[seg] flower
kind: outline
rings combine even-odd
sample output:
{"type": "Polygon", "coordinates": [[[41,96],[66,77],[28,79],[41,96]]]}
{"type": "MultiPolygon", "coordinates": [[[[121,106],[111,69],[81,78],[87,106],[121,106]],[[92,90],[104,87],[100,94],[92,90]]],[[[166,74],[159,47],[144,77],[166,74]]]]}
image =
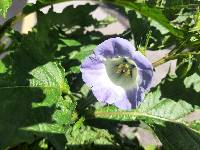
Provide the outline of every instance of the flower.
{"type": "Polygon", "coordinates": [[[136,51],[135,47],[128,41],[122,38],[117,37],[115,38],[111,38],[105,41],[99,45],[97,47],[91,55],[85,59],[81,66],[82,77],[84,82],[89,86],[90,86],[93,93],[97,100],[105,103],[112,104],[121,109],[128,110],[132,108],[136,108],[144,98],[144,94],[150,87],[153,75],[153,69],[152,65],[145,56],[144,56],[138,51],[136,51]]]}

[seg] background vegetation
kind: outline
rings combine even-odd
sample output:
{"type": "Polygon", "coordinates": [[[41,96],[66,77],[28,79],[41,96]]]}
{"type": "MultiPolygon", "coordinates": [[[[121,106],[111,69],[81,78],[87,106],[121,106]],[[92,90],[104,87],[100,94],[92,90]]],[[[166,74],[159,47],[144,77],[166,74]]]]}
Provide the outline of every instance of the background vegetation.
{"type": "MultiPolygon", "coordinates": [[[[187,116],[192,113],[199,112],[200,100],[200,21],[199,2],[195,0],[108,0],[96,1],[96,5],[87,4],[75,7],[71,6],[66,7],[62,13],[55,13],[52,8],[45,15],[39,9],[65,0],[37,0],[37,4],[27,4],[21,13],[5,22],[0,28],[0,37],[2,38],[0,46],[0,54],[7,54],[0,62],[0,149],[18,149],[31,150],[56,149],[60,150],[67,149],[134,149],[138,150],[142,149],[191,150],[200,150],[200,120],[188,120],[187,116]],[[170,60],[177,59],[176,74],[172,75],[169,73],[158,86],[154,87],[146,96],[144,101],[137,109],[130,111],[121,111],[112,106],[103,106],[96,101],[91,92],[83,83],[80,72],[79,67],[83,59],[88,56],[97,45],[106,39],[117,36],[128,39],[130,41],[134,40],[137,48],[145,54],[147,49],[154,51],[171,47],[172,50],[165,57],[152,64],[156,67],[170,60]],[[95,31],[86,31],[86,27],[92,26],[96,29],[108,25],[113,22],[117,18],[112,19],[108,18],[104,20],[99,21],[93,18],[91,14],[101,3],[103,3],[111,6],[129,19],[130,28],[121,35],[112,35],[106,36],[99,32],[95,31]],[[121,136],[120,130],[124,124],[131,126],[144,128],[149,130],[162,142],[162,147],[154,146],[145,147],[139,144],[137,137],[134,132],[129,135],[121,136]],[[37,24],[29,34],[22,34],[12,29],[16,21],[33,12],[37,12],[37,24]]],[[[13,0],[0,0],[0,15],[5,16],[8,8],[9,8],[13,0]]]]}

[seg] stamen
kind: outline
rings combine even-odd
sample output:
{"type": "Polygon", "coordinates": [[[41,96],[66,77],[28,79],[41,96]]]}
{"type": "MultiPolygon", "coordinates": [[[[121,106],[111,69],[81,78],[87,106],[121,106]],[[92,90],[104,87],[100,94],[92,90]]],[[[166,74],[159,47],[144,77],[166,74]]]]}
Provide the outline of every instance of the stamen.
{"type": "Polygon", "coordinates": [[[119,64],[115,65],[115,72],[118,74],[120,74],[120,77],[122,75],[126,77],[127,78],[132,78],[132,69],[136,66],[132,64],[129,64],[127,60],[125,59],[123,59],[122,64],[119,64]]]}
{"type": "Polygon", "coordinates": [[[130,87],[136,86],[137,78],[137,68],[135,64],[129,58],[115,57],[111,59],[110,58],[105,61],[106,70],[108,74],[109,77],[114,84],[121,86],[127,89],[132,88],[130,87]]]}

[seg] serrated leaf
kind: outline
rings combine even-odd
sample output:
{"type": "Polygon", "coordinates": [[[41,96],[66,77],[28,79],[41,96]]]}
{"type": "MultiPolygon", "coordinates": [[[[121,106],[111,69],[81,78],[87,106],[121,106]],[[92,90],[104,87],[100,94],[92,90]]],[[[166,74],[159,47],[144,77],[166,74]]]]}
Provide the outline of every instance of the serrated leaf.
{"type": "Polygon", "coordinates": [[[70,146],[71,145],[79,144],[77,145],[82,145],[84,148],[84,145],[98,144],[105,145],[110,145],[114,144],[113,140],[113,136],[107,131],[103,129],[94,128],[87,126],[81,126],[78,130],[77,128],[71,131],[71,135],[67,135],[68,143],[66,143],[70,146]]]}
{"type": "MultiPolygon", "coordinates": [[[[15,144],[27,141],[31,141],[34,137],[32,133],[21,129],[25,129],[27,126],[27,130],[37,131],[37,133],[44,133],[48,131],[50,132],[52,129],[47,127],[55,127],[52,123],[51,125],[52,119],[51,115],[57,111],[54,106],[61,97],[63,91],[69,90],[66,85],[64,77],[64,71],[61,66],[57,63],[53,62],[50,62],[42,66],[37,67],[30,72],[31,77],[29,85],[16,85],[0,86],[0,100],[1,98],[0,105],[0,132],[1,136],[0,141],[0,149],[6,148],[8,146],[15,145],[15,144]]],[[[52,130],[52,133],[55,133],[55,130],[52,130]]]]}
{"type": "Polygon", "coordinates": [[[180,100],[177,103],[170,99],[161,98],[161,93],[159,89],[153,92],[148,94],[145,98],[144,102],[142,102],[140,106],[135,110],[127,111],[121,111],[114,107],[106,107],[95,111],[95,116],[99,118],[104,118],[118,120],[122,121],[122,120],[126,121],[141,120],[145,121],[149,125],[150,125],[157,135],[163,144],[164,148],[168,149],[187,150],[190,146],[194,149],[199,149],[200,145],[199,143],[194,141],[194,137],[198,141],[200,141],[200,132],[199,128],[192,128],[190,124],[184,118],[189,114],[194,111],[194,108],[189,104],[184,101],[180,100]],[[185,141],[180,143],[179,143],[179,137],[181,141],[185,141]],[[187,141],[191,141],[192,142],[187,144],[187,141]],[[170,135],[174,135],[174,137],[170,135]]]}
{"type": "Polygon", "coordinates": [[[144,117],[166,121],[171,121],[180,119],[194,110],[192,106],[189,104],[183,101],[174,102],[173,100],[164,98],[161,99],[161,94],[158,88],[157,90],[152,93],[149,93],[145,98],[144,102],[142,102],[140,106],[135,110],[129,111],[116,111],[118,110],[114,107],[110,107],[102,108],[102,110],[98,110],[96,113],[97,117],[100,114],[103,118],[102,112],[103,110],[103,115],[104,113],[105,117],[110,117],[110,118],[117,117],[118,115],[118,120],[120,117],[120,119],[128,121],[129,120],[133,120],[138,117],[144,117]],[[108,115],[106,114],[107,112],[108,114],[108,115]],[[113,117],[112,117],[112,113],[113,115],[113,117]]]}
{"type": "Polygon", "coordinates": [[[143,103],[141,104],[137,110],[139,112],[145,113],[152,116],[159,117],[164,119],[175,120],[183,118],[183,117],[193,111],[193,107],[189,104],[184,101],[180,100],[177,102],[172,101],[174,100],[164,98],[160,99],[161,94],[159,90],[159,89],[152,93],[148,94],[145,99],[143,103]]]}
{"type": "Polygon", "coordinates": [[[184,83],[186,88],[190,88],[192,85],[193,87],[196,92],[200,92],[200,75],[197,73],[195,73],[190,76],[185,78],[184,83]]]}

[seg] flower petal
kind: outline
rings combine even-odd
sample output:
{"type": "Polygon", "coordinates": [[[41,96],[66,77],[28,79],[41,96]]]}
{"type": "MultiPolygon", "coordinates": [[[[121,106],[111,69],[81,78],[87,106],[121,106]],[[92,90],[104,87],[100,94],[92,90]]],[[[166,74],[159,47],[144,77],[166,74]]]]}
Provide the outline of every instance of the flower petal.
{"type": "Polygon", "coordinates": [[[133,51],[135,51],[135,47],[127,40],[123,39],[119,37],[115,38],[111,38],[105,41],[99,45],[97,47],[94,52],[95,52],[95,54],[100,56],[107,57],[123,56],[130,57],[133,51]]]}
{"type": "Polygon", "coordinates": [[[109,103],[109,104],[113,103],[118,100],[121,100],[124,96],[126,94],[123,88],[112,83],[107,74],[105,66],[100,60],[100,59],[93,54],[86,58],[85,61],[82,63],[81,68],[82,76],[83,80],[87,85],[91,87],[94,95],[99,101],[109,103]]]}
{"type": "Polygon", "coordinates": [[[139,86],[145,90],[149,90],[151,86],[153,75],[153,70],[151,69],[143,69],[145,70],[138,69],[138,71],[140,79],[140,85],[139,86]]]}
{"type": "Polygon", "coordinates": [[[152,82],[153,70],[152,64],[148,60],[148,59],[139,52],[135,51],[135,47],[128,41],[124,39],[118,37],[109,39],[98,45],[93,54],[88,57],[82,64],[81,67],[82,77],[86,84],[90,86],[94,95],[97,99],[99,101],[110,104],[114,104],[116,106],[121,109],[127,110],[132,108],[136,108],[144,98],[144,94],[146,90],[149,90],[151,82],[152,82]],[[120,70],[119,63],[130,63],[129,66],[133,67],[131,71],[133,72],[133,68],[137,69],[136,70],[137,74],[131,74],[137,80],[128,80],[128,76],[125,76],[130,74],[130,71],[126,74],[127,69],[120,70]],[[112,68],[118,66],[117,71],[112,68]],[[133,82],[130,87],[126,85],[133,82]],[[121,71],[125,74],[123,78],[122,72],[121,71]],[[119,60],[118,62],[114,59],[119,60]],[[114,74],[117,73],[117,75],[114,74]]]}
{"type": "Polygon", "coordinates": [[[138,51],[134,51],[132,54],[132,58],[131,58],[136,64],[138,68],[145,70],[148,69],[146,70],[150,69],[153,70],[152,65],[149,61],[142,53],[138,51]]]}
{"type": "Polygon", "coordinates": [[[140,83],[139,87],[140,85],[143,89],[148,90],[150,87],[152,81],[153,73],[153,69],[152,65],[149,61],[144,55],[137,51],[135,51],[134,53],[133,51],[132,59],[136,64],[137,66],[140,79],[140,83]]]}
{"type": "Polygon", "coordinates": [[[105,65],[93,54],[91,55],[85,59],[85,60],[82,64],[80,68],[81,72],[82,72],[82,76],[83,80],[87,85],[91,87],[94,86],[99,86],[103,85],[104,82],[106,78],[106,72],[105,65]]]}
{"type": "Polygon", "coordinates": [[[136,108],[140,103],[143,100],[144,96],[144,90],[143,92],[140,88],[136,88],[131,90],[126,91],[126,97],[123,97],[125,98],[119,101],[117,101],[113,104],[119,108],[124,110],[128,110],[132,108],[136,108]]]}
{"type": "Polygon", "coordinates": [[[105,84],[104,86],[92,87],[92,91],[94,95],[97,99],[98,100],[102,102],[109,103],[107,104],[112,104],[118,101],[123,99],[126,95],[126,93],[124,89],[119,86],[117,86],[110,84],[105,84]]]}

